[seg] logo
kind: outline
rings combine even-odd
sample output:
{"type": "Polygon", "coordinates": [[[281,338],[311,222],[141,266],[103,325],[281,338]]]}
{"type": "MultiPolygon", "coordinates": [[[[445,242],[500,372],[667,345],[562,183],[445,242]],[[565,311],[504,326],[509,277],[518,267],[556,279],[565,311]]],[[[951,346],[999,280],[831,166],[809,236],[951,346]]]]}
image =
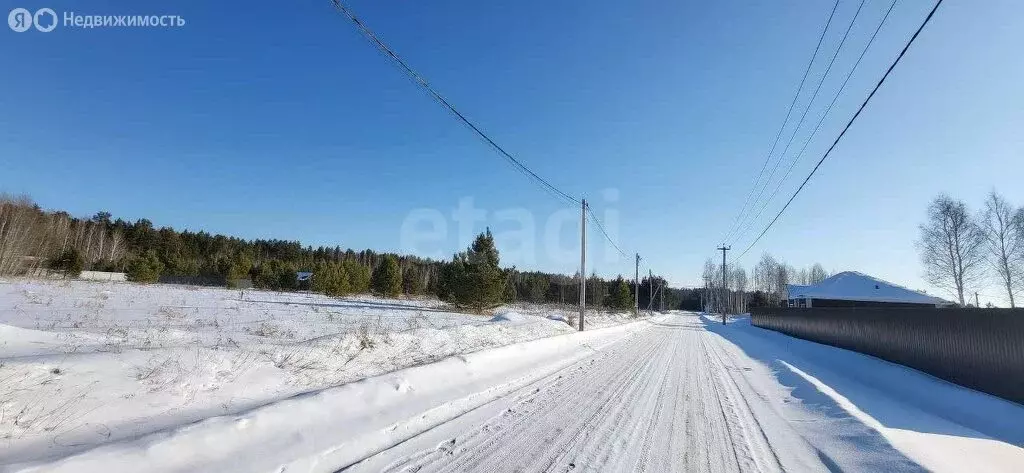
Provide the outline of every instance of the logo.
{"type": "Polygon", "coordinates": [[[41,8],[34,14],[33,21],[37,30],[41,32],[49,32],[56,28],[57,24],[57,15],[55,11],[49,8],[41,8]]]}
{"type": "Polygon", "coordinates": [[[41,32],[49,32],[56,28],[58,20],[56,12],[50,8],[42,8],[36,11],[34,15],[28,10],[24,8],[15,8],[9,13],[8,20],[9,27],[16,32],[25,32],[34,25],[37,30],[41,32]]]}
{"type": "Polygon", "coordinates": [[[22,32],[26,31],[31,27],[33,18],[32,14],[26,8],[15,8],[9,13],[8,20],[9,27],[16,32],[22,32]]]}

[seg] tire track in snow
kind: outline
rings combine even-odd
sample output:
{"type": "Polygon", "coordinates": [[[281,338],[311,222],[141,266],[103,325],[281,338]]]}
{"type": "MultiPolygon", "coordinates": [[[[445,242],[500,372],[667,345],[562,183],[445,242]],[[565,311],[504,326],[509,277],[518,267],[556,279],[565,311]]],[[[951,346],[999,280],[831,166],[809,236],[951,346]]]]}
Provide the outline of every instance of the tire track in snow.
{"type": "Polygon", "coordinates": [[[757,470],[763,472],[778,472],[784,470],[761,425],[757,420],[748,401],[733,376],[733,372],[742,368],[737,366],[734,359],[730,358],[731,362],[727,363],[721,353],[720,340],[711,340],[710,335],[701,339],[706,354],[716,365],[714,381],[726,392],[725,398],[731,409],[732,416],[742,435],[743,444],[748,452],[747,458],[754,462],[757,470]]]}
{"type": "MultiPolygon", "coordinates": [[[[651,472],[674,471],[707,471],[717,473],[740,471],[785,471],[744,392],[752,392],[750,386],[741,386],[732,372],[740,369],[735,358],[720,346],[725,340],[706,330],[696,316],[675,315],[666,323],[656,324],[506,398],[508,408],[491,417],[460,428],[452,424],[450,437],[433,448],[414,452],[382,452],[383,458],[393,458],[385,471],[432,472],[479,471],[567,472],[588,471],[651,472]]],[[[816,467],[822,463],[815,457],[800,463],[816,467]]]]}

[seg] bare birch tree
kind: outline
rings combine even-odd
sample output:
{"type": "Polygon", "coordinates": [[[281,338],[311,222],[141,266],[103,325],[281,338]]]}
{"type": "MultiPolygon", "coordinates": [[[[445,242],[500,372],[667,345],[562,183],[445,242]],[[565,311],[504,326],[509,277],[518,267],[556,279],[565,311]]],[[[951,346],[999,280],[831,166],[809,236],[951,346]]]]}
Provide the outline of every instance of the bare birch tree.
{"type": "Polygon", "coordinates": [[[737,295],[736,308],[736,313],[742,313],[746,312],[746,303],[745,299],[748,286],[748,279],[746,270],[742,267],[737,265],[733,270],[732,278],[737,295]]]}
{"type": "Polygon", "coordinates": [[[964,291],[966,286],[980,279],[984,274],[985,250],[985,237],[979,226],[972,220],[965,204],[944,194],[937,197],[929,206],[927,221],[920,226],[921,236],[917,243],[925,270],[924,276],[929,283],[949,291],[956,296],[960,305],[965,305],[964,291]]]}
{"type": "Polygon", "coordinates": [[[38,262],[28,262],[39,242],[37,225],[39,224],[36,209],[31,200],[24,196],[14,197],[4,194],[0,194],[0,274],[9,274],[21,271],[33,269],[38,266],[38,262]]]}
{"type": "Polygon", "coordinates": [[[775,286],[774,291],[777,298],[781,301],[788,298],[788,286],[790,282],[791,275],[795,272],[792,268],[784,264],[779,264],[776,269],[777,275],[775,281],[775,286]]]}
{"type": "Polygon", "coordinates": [[[1016,307],[1014,294],[1024,278],[1024,234],[1024,222],[1017,220],[1024,219],[1024,209],[1017,211],[1001,196],[992,190],[985,202],[985,208],[981,221],[981,228],[985,237],[985,245],[988,255],[988,260],[1006,291],[1011,308],[1016,307]]]}
{"type": "Polygon", "coordinates": [[[810,268],[809,280],[809,284],[816,284],[821,282],[828,278],[829,276],[827,272],[820,263],[816,263],[810,268]]]}
{"type": "Polygon", "coordinates": [[[125,255],[126,244],[121,230],[108,228],[109,219],[99,221],[73,218],[65,212],[45,212],[27,197],[23,196],[14,197],[0,193],[0,274],[32,274],[49,263],[68,248],[73,248],[81,254],[87,266],[103,262],[113,264],[122,260],[125,255]]]}
{"type": "Polygon", "coordinates": [[[778,286],[777,281],[780,263],[769,254],[765,253],[754,269],[754,281],[755,289],[764,293],[771,298],[778,286]]]}
{"type": "Polygon", "coordinates": [[[715,290],[716,284],[716,278],[717,268],[714,262],[710,257],[705,261],[702,275],[704,282],[705,289],[704,294],[705,294],[704,309],[707,312],[712,312],[716,310],[716,295],[717,291],[715,290]]]}

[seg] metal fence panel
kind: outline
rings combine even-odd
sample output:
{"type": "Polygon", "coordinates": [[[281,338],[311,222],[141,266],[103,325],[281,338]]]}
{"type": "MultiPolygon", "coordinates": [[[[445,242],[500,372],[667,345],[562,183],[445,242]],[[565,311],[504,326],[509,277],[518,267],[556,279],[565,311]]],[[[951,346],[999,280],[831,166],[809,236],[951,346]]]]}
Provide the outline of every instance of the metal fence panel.
{"type": "Polygon", "coordinates": [[[864,353],[913,368],[951,382],[1024,404],[1024,309],[981,309],[877,308],[764,308],[752,312],[752,325],[808,340],[864,353]]]}

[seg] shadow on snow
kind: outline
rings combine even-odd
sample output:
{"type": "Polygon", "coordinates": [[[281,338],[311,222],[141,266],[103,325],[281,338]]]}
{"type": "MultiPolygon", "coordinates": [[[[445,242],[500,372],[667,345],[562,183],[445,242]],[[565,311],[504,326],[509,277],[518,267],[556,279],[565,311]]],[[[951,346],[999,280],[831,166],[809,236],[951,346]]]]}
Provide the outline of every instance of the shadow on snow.
{"type": "Polygon", "coordinates": [[[750,325],[750,319],[742,319],[724,326],[701,317],[706,329],[726,339],[751,357],[771,367],[779,383],[793,389],[792,396],[801,400],[807,406],[836,419],[853,418],[842,407],[804,378],[787,367],[784,362],[819,380],[846,398],[859,409],[888,428],[945,435],[997,440],[1024,447],[1024,406],[944,381],[914,369],[855,352],[792,337],[750,325]]]}

